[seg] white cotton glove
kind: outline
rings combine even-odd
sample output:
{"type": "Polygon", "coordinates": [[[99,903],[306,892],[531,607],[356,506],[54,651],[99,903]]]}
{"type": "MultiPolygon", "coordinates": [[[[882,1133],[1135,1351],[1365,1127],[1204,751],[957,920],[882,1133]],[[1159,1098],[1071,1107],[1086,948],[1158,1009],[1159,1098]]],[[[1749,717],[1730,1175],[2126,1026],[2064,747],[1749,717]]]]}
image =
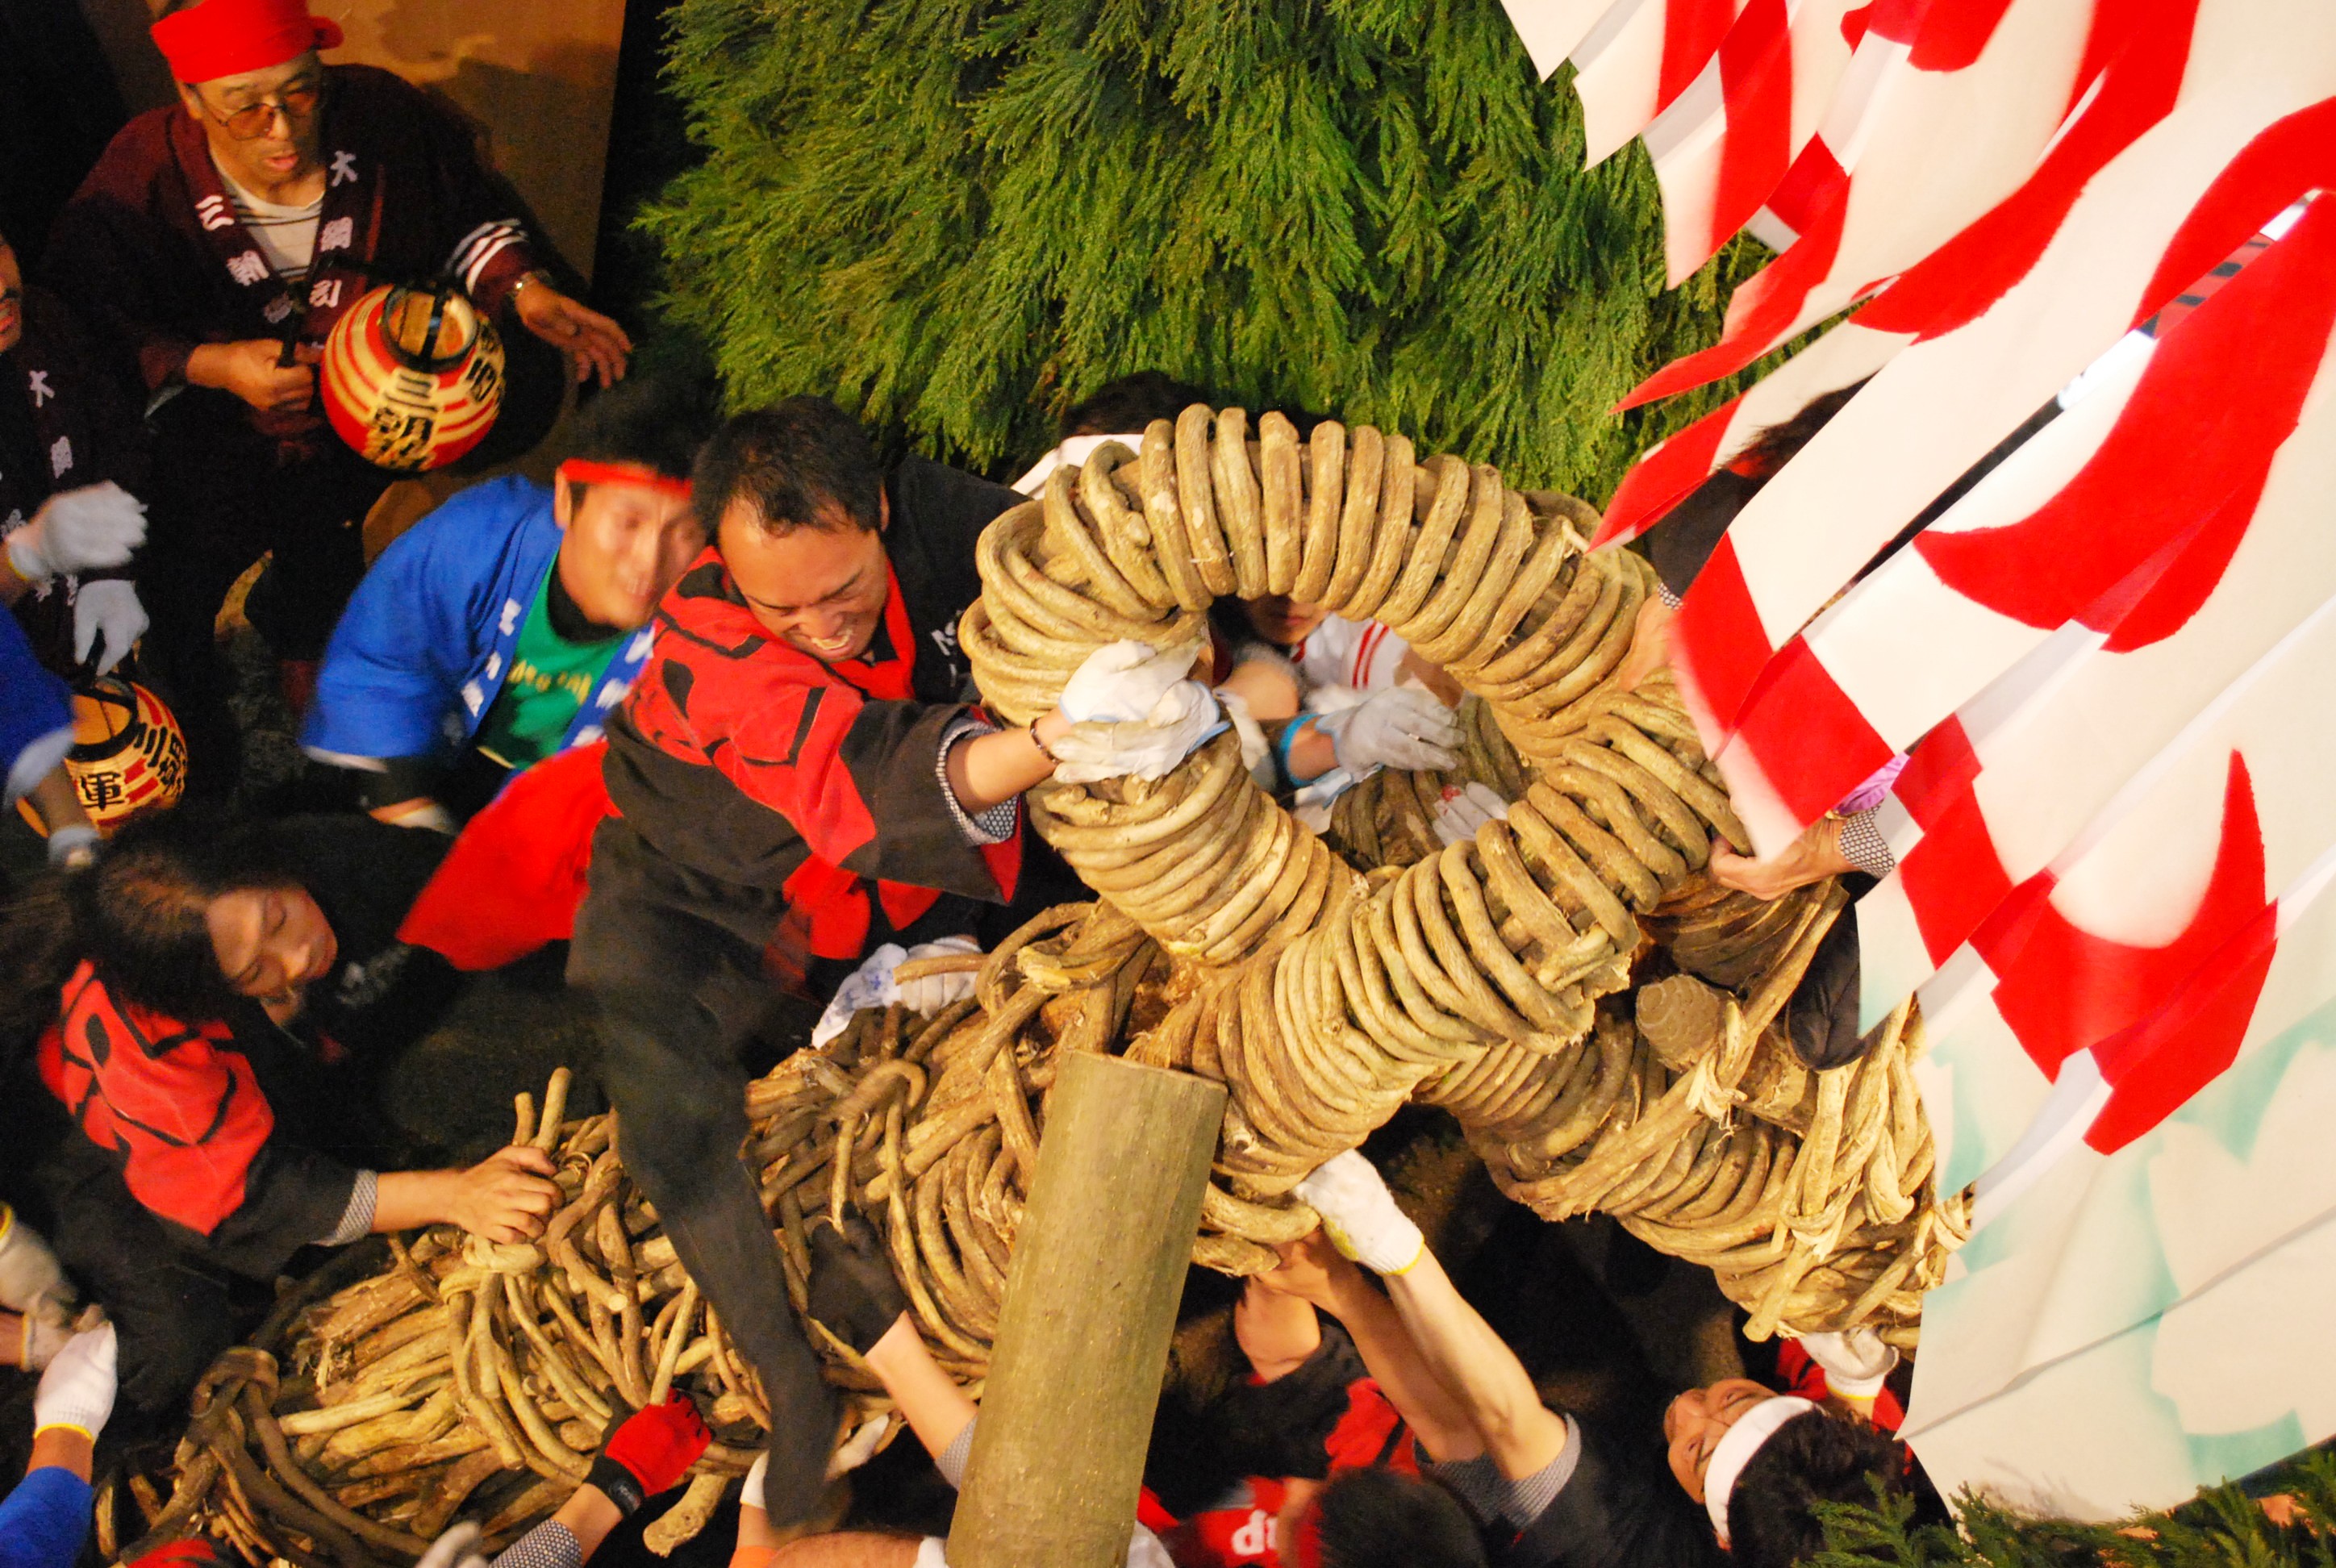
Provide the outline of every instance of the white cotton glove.
{"type": "MultiPolygon", "coordinates": [[[[880,1414],[862,1425],[847,1441],[832,1452],[825,1475],[832,1480],[862,1466],[874,1456],[895,1419],[891,1414],[880,1414]]],[[[749,1471],[747,1490],[742,1494],[742,1502],[762,1507],[762,1472],[766,1455],[758,1456],[757,1466],[749,1471]]]]}
{"type": "Polygon", "coordinates": [[[476,1522],[464,1521],[446,1530],[415,1564],[415,1568],[487,1568],[487,1561],[476,1545],[482,1535],[482,1526],[476,1522]]]}
{"type": "Polygon", "coordinates": [[[131,582],[110,579],[81,583],[73,598],[73,636],[75,662],[86,662],[93,647],[102,647],[97,674],[108,674],[151,624],[131,582]]]}
{"type": "MultiPolygon", "coordinates": [[[[972,969],[937,974],[896,983],[897,1000],[910,1010],[925,1017],[934,1016],[955,1002],[974,994],[978,975],[972,969]]],[[[904,961],[935,958],[978,955],[982,950],[972,937],[959,935],[913,946],[905,950],[904,961]]]]}
{"type": "Polygon", "coordinates": [[[95,1439],[112,1413],[116,1391],[117,1339],[114,1327],[109,1323],[73,1336],[51,1359],[36,1389],[34,1407],[35,1434],[51,1427],[73,1427],[95,1439]]]}
{"type": "Polygon", "coordinates": [[[1143,642],[1124,640],[1109,644],[1088,656],[1064,687],[1057,706],[1074,724],[1142,721],[1153,710],[1166,693],[1187,677],[1201,650],[1193,644],[1159,653],[1143,642]]]}
{"type": "Polygon", "coordinates": [[[1238,692],[1222,687],[1213,690],[1225,719],[1230,722],[1240,740],[1243,767],[1260,787],[1270,793],[1279,788],[1279,776],[1272,761],[1271,746],[1264,733],[1251,714],[1246,699],[1238,692]]]}
{"type": "Polygon", "coordinates": [[[1088,783],[1123,775],[1158,780],[1173,771],[1192,751],[1225,727],[1212,693],[1197,680],[1173,684],[1150,708],[1143,722],[1077,722],[1049,747],[1058,765],[1053,776],[1061,783],[1088,783]]]}
{"type": "Polygon", "coordinates": [[[1432,695],[1414,687],[1396,687],[1376,693],[1362,703],[1316,719],[1316,728],[1331,737],[1337,763],[1359,777],[1382,765],[1408,770],[1447,769],[1456,765],[1460,727],[1456,716],[1432,695]]]}
{"type": "Polygon", "coordinates": [[[766,1451],[758,1455],[743,1479],[740,1498],[741,1508],[749,1507],[767,1513],[764,1486],[768,1465],[768,1456],[766,1451]]]}
{"type": "Polygon", "coordinates": [[[52,830],[46,840],[47,864],[52,868],[78,869],[89,863],[93,858],[101,837],[93,825],[73,823],[52,830]]]}
{"type": "Polygon", "coordinates": [[[1474,841],[1479,829],[1494,821],[1505,820],[1508,805],[1497,793],[1483,784],[1472,781],[1460,789],[1445,791],[1434,813],[1433,825],[1441,842],[1447,846],[1474,841]]]}
{"type": "Polygon", "coordinates": [[[1842,1398],[1865,1400],[1878,1396],[1889,1373],[1899,1364],[1899,1350],[1882,1341],[1873,1328],[1862,1326],[1846,1331],[1813,1333],[1801,1336],[1800,1342],[1812,1359],[1825,1371],[1829,1392],[1842,1398]]]}
{"type": "Polygon", "coordinates": [[[855,1013],[864,1008],[887,1007],[900,998],[900,990],[892,970],[909,956],[900,944],[885,943],[871,951],[840,986],[812,1032],[811,1047],[817,1050],[843,1032],[855,1013]]]}
{"type": "Polygon", "coordinates": [[[5,1204],[0,1204],[0,1309],[62,1325],[68,1321],[73,1293],[54,1254],[44,1241],[5,1204]]]}
{"type": "Polygon", "coordinates": [[[1399,1210],[1380,1174],[1359,1152],[1351,1150],[1334,1157],[1298,1184],[1295,1194],[1315,1210],[1329,1238],[1342,1255],[1381,1275],[1400,1275],[1415,1265],[1425,1251],[1425,1239],[1418,1226],[1399,1210]]]}
{"type": "Polygon", "coordinates": [[[30,522],[7,537],[8,560],[21,575],[36,584],[60,576],[121,565],[145,539],[145,505],[110,481],[57,493],[43,504],[30,522]]]}

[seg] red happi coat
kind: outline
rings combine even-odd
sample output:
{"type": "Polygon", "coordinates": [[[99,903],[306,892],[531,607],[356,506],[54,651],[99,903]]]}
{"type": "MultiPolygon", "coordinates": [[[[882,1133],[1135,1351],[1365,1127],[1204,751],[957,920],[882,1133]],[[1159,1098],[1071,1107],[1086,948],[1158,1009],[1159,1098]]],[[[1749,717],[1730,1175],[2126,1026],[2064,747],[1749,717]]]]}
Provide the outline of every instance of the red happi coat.
{"type": "MultiPolygon", "coordinates": [[[[182,380],[188,355],[200,344],[271,338],[320,347],[337,318],[379,281],[453,276],[489,315],[500,310],[521,278],[536,265],[512,198],[482,167],[472,132],[442,105],[393,74],[368,66],[329,66],[319,137],[327,179],[313,263],[297,289],[277,275],[238,219],[199,124],[178,104],[141,114],[122,130],[54,225],[44,270],[117,359],[120,372],[154,392],[182,380]]],[[[318,410],[262,414],[226,394],[190,388],[221,416],[244,419],[295,453],[311,450],[326,433],[318,410]]]]}
{"type": "Polygon", "coordinates": [[[39,1076],[92,1144],[117,1163],[129,1193],[189,1249],[253,1277],[269,1278],[298,1250],[330,1234],[347,1207],[357,1175],[352,1168],[278,1137],[276,1116],[252,1065],[224,1022],[188,1024],[115,998],[85,961],[63,987],[58,1023],[44,1032],[36,1051],[39,1076]]]}
{"type": "Polygon", "coordinates": [[[435,950],[462,969],[492,969],[570,933],[585,891],[593,830],[615,813],[657,853],[723,883],[783,892],[790,912],[777,945],[820,959],[852,959],[920,918],[946,892],[993,902],[1012,898],[1020,871],[1020,825],[999,844],[973,844],[946,802],[938,767],[941,735],[968,715],[968,664],[954,635],[957,619],[980,590],[973,548],[983,525],[1023,498],[973,476],[911,457],[889,476],[891,589],[881,625],[865,658],[829,666],[768,637],[738,594],[716,550],[704,551],[658,609],[655,649],[609,726],[607,747],[579,747],[529,768],[468,826],[400,930],[400,940],[435,950]]]}

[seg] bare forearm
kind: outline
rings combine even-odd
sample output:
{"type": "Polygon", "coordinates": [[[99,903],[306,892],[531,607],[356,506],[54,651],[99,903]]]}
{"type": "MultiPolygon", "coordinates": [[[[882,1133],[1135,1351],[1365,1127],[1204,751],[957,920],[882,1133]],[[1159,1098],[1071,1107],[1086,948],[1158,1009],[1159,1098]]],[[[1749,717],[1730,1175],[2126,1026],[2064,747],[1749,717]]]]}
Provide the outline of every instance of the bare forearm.
{"type": "Polygon", "coordinates": [[[1054,743],[1070,727],[1068,721],[1057,710],[1043,716],[1031,726],[981,735],[959,742],[949,750],[946,765],[949,784],[961,809],[973,815],[1017,796],[1052,774],[1056,765],[1037,742],[1054,743]]]}
{"type": "Polygon", "coordinates": [[[61,765],[48,774],[26,794],[47,833],[53,834],[65,827],[92,825],[79,798],[71,776],[61,765]]]}
{"type": "Polygon", "coordinates": [[[910,1314],[904,1312],[865,1358],[929,1454],[938,1458],[948,1450],[978,1412],[975,1404],[930,1356],[910,1314]]]}
{"type": "Polygon", "coordinates": [[[551,1517],[575,1536],[585,1560],[589,1561],[608,1534],[622,1522],[623,1516],[614,1502],[593,1485],[579,1486],[551,1517]]]}
{"type": "Polygon", "coordinates": [[[1333,739],[1322,732],[1319,725],[1309,722],[1302,716],[1292,723],[1303,724],[1304,727],[1290,742],[1286,752],[1288,776],[1293,784],[1304,783],[1318,777],[1338,765],[1333,739]]]}
{"type": "Polygon", "coordinates": [[[1519,1359],[1461,1296],[1432,1253],[1425,1253],[1406,1272],[1386,1279],[1390,1300],[1426,1366],[1458,1402],[1501,1472],[1513,1479],[1534,1474],[1557,1457],[1566,1440],[1564,1419],[1545,1407],[1519,1359]]]}
{"type": "Polygon", "coordinates": [[[65,1469],[85,1482],[91,1479],[93,1439],[77,1429],[65,1427],[52,1427],[40,1431],[34,1437],[27,1467],[28,1471],[49,1467],[65,1469]]]}
{"type": "Polygon", "coordinates": [[[439,1222],[451,1218],[462,1173],[452,1170],[384,1173],[378,1175],[373,1232],[382,1235],[439,1222]]]}
{"type": "Polygon", "coordinates": [[[858,1531],[805,1537],[779,1548],[768,1561],[768,1568],[908,1568],[916,1561],[920,1539],[858,1531]]]}
{"type": "Polygon", "coordinates": [[[1349,1332],[1371,1375],[1416,1434],[1431,1458],[1442,1463],[1472,1458],[1484,1451],[1484,1446],[1465,1404],[1446,1387],[1422,1353],[1394,1304],[1364,1280],[1359,1271],[1349,1270],[1343,1278],[1336,1277],[1329,1310],[1349,1332]]]}

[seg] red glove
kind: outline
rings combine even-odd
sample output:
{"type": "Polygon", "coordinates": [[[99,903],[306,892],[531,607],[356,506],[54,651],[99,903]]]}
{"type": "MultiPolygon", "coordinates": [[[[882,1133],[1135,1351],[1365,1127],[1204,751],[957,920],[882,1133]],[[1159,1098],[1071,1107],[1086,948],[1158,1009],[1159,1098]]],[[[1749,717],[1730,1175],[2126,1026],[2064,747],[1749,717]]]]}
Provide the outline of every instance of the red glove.
{"type": "Polygon", "coordinates": [[[216,1565],[219,1561],[210,1544],[203,1538],[190,1538],[166,1545],[137,1560],[125,1568],[195,1568],[199,1565],[216,1565]]]}
{"type": "Polygon", "coordinates": [[[648,1407],[628,1417],[608,1435],[589,1472],[587,1484],[600,1489],[628,1517],[647,1498],[672,1487],[709,1445],[712,1436],[689,1397],[676,1389],[665,1404],[648,1407]]]}

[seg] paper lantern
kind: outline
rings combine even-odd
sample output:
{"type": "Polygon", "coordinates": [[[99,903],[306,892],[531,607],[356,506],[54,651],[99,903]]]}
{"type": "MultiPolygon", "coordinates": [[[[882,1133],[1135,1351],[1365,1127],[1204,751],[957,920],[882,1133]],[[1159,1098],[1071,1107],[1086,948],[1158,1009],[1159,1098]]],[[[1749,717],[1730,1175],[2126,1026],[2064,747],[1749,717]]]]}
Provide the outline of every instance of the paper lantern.
{"type": "Polygon", "coordinates": [[[504,351],[493,326],[453,284],[415,287],[384,286],[367,293],[336,324],[325,346],[320,378],[325,410],[335,430],[347,444],[378,467],[415,473],[444,466],[474,448],[492,429],[501,403],[506,377],[504,351]]]}
{"type": "MultiPolygon", "coordinates": [[[[182,731],[170,709],[148,689],[115,677],[102,677],[76,687],[73,695],[74,742],[63,762],[83,809],[101,833],[107,833],[133,815],[174,805],[184,793],[189,752],[182,731]]],[[[28,801],[19,801],[19,808],[36,831],[46,832],[28,801]]]]}

